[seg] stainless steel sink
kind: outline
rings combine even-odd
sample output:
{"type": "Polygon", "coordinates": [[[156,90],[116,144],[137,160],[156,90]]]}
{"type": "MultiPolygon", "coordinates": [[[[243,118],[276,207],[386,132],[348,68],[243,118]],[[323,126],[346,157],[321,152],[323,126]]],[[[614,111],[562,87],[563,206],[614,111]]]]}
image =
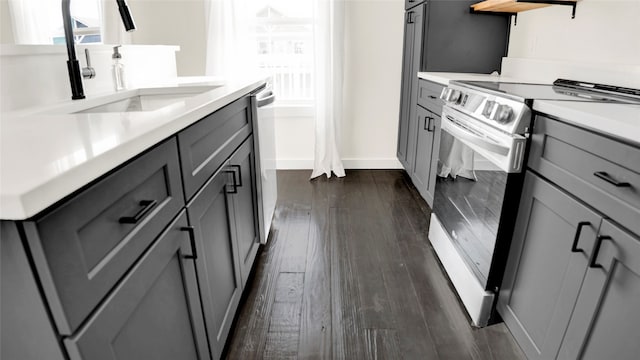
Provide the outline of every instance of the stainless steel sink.
{"type": "Polygon", "coordinates": [[[70,113],[102,113],[125,112],[136,112],[153,111],[175,104],[179,103],[208,91],[215,89],[222,85],[216,86],[193,86],[147,89],[140,89],[130,96],[118,99],[111,97],[106,98],[104,103],[80,110],[70,111],[70,113]]]}

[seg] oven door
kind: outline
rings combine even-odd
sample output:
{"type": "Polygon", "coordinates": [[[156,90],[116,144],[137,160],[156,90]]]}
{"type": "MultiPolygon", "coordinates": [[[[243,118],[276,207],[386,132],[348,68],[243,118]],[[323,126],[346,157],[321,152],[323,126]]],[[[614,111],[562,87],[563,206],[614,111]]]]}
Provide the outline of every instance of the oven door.
{"type": "Polygon", "coordinates": [[[491,127],[445,105],[442,115],[442,133],[434,200],[434,207],[433,211],[446,234],[463,260],[482,286],[487,290],[496,242],[503,215],[505,199],[508,195],[508,184],[513,173],[520,173],[522,170],[526,138],[519,135],[510,135],[491,127]]]}
{"type": "Polygon", "coordinates": [[[501,281],[512,232],[522,184],[522,172],[527,138],[519,135],[510,135],[445,105],[442,115],[442,130],[433,208],[429,233],[430,241],[475,326],[486,326],[491,318],[495,296],[501,281]]]}

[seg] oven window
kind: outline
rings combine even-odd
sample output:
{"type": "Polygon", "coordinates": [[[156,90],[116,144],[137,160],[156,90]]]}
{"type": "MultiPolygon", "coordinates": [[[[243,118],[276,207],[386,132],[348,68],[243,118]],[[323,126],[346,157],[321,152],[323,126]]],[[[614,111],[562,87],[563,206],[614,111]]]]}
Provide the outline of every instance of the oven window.
{"type": "MultiPolygon", "coordinates": [[[[507,180],[507,173],[496,169],[477,153],[473,153],[472,158],[474,166],[475,181],[472,176],[456,176],[455,180],[451,175],[437,177],[434,200],[434,211],[454,244],[480,282],[485,286],[488,276],[497,235],[507,180]]],[[[442,167],[441,159],[438,166],[442,167]]]]}

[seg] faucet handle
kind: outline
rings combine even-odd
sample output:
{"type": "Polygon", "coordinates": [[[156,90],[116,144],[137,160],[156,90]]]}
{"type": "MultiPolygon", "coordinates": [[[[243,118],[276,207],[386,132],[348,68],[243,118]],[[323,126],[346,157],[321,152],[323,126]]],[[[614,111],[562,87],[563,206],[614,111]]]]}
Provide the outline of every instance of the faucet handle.
{"type": "Polygon", "coordinates": [[[85,54],[87,65],[87,66],[82,68],[82,74],[83,78],[88,79],[94,78],[96,74],[94,69],[91,65],[91,61],[90,57],[89,50],[85,48],[85,54]]]}

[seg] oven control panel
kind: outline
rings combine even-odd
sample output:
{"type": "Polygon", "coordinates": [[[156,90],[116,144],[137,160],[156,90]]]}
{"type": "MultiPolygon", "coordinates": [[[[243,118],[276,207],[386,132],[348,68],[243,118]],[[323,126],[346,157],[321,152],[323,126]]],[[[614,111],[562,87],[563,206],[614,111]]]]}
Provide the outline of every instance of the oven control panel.
{"type": "Polygon", "coordinates": [[[531,121],[531,111],[525,103],[506,97],[465,87],[452,83],[448,87],[444,88],[440,96],[446,105],[464,113],[476,119],[510,134],[524,134],[531,121]]]}

